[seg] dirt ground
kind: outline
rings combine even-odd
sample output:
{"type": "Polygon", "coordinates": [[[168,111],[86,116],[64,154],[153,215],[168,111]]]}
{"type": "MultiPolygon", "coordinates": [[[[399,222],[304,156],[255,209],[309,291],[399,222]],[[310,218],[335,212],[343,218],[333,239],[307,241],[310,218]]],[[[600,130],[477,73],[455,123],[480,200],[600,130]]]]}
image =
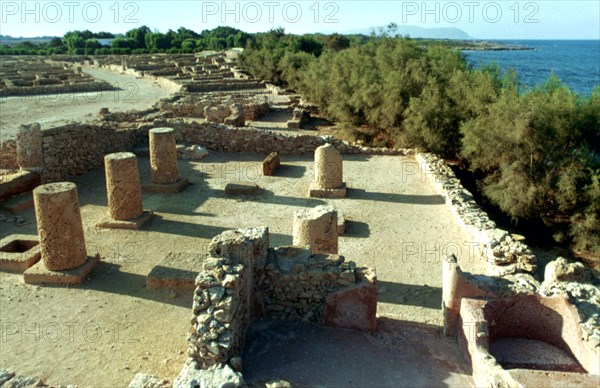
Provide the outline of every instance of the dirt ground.
{"type": "Polygon", "coordinates": [[[71,121],[81,122],[97,116],[101,108],[106,107],[113,112],[133,110],[141,110],[149,108],[159,99],[171,95],[175,90],[169,87],[159,85],[157,82],[128,75],[97,68],[84,68],[83,71],[97,79],[106,81],[115,87],[115,90],[60,94],[5,97],[0,99],[0,140],[14,138],[20,124],[36,122],[40,123],[43,129],[66,124],[71,121]]]}
{"type": "MultiPolygon", "coordinates": [[[[191,312],[191,292],[146,289],[145,276],[168,252],[206,253],[211,238],[225,229],[269,225],[271,246],[291,244],[293,211],[332,202],[347,218],[347,233],[340,237],[340,253],[350,260],[376,268],[379,281],[378,315],[384,317],[436,326],[441,325],[441,256],[456,251],[467,270],[479,267],[481,263],[469,259],[470,236],[465,235],[454,220],[442,199],[425,180],[413,158],[394,156],[344,156],[344,175],[349,189],[347,198],[335,200],[306,198],[306,194],[314,173],[312,157],[284,157],[275,177],[262,177],[260,173],[264,155],[213,153],[201,162],[180,161],[181,175],[188,177],[192,184],[180,193],[172,195],[144,194],[144,207],[155,212],[155,217],[139,231],[102,230],[95,227],[96,222],[108,212],[103,169],[96,170],[76,179],[89,254],[100,253],[104,259],[88,281],[76,288],[27,286],[18,274],[0,273],[0,314],[2,321],[2,351],[0,357],[0,368],[14,368],[18,374],[41,378],[49,384],[75,384],[82,386],[125,386],[138,371],[165,377],[176,377],[185,360],[186,340],[191,312]],[[255,197],[228,198],[224,192],[225,184],[235,181],[255,182],[265,190],[255,197]]],[[[0,237],[15,233],[36,234],[35,217],[30,208],[22,214],[27,224],[20,226],[8,221],[1,224],[0,237]]],[[[142,181],[149,180],[149,159],[139,158],[142,181]]]]}

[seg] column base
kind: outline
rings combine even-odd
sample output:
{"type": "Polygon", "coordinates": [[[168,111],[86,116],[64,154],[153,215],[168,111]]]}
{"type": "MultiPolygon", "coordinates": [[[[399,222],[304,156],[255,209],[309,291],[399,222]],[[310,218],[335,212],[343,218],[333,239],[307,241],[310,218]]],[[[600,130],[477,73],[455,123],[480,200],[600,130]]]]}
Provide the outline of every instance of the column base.
{"type": "Polygon", "coordinates": [[[88,274],[95,268],[99,261],[99,256],[88,256],[88,257],[84,264],[79,267],[70,270],[54,271],[48,269],[42,260],[33,266],[26,270],[23,274],[24,281],[28,284],[79,284],[83,282],[88,274]]]}
{"type": "Polygon", "coordinates": [[[148,211],[144,211],[140,216],[127,220],[115,220],[108,217],[103,218],[96,226],[101,228],[122,229],[138,229],[142,227],[146,222],[152,218],[154,212],[148,211]]]}
{"type": "Polygon", "coordinates": [[[331,189],[322,188],[315,184],[316,183],[311,183],[309,190],[308,196],[316,198],[345,198],[347,194],[346,182],[344,182],[339,188],[331,189]]]}
{"type": "Polygon", "coordinates": [[[147,193],[156,193],[169,194],[176,193],[180,191],[187,186],[189,182],[187,178],[180,178],[178,181],[171,184],[157,184],[153,183],[145,184],[141,185],[142,192],[147,193]]]}

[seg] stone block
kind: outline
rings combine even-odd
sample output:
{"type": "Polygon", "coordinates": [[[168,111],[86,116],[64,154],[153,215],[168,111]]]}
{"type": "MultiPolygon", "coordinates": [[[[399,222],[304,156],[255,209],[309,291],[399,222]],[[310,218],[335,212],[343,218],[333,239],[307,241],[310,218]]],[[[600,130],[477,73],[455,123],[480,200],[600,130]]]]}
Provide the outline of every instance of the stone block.
{"type": "Polygon", "coordinates": [[[309,187],[309,194],[308,192],[309,197],[318,198],[329,198],[333,199],[340,198],[345,198],[347,195],[347,190],[345,182],[340,188],[329,189],[320,187],[317,183],[312,183],[309,187]]]}
{"type": "Polygon", "coordinates": [[[118,229],[137,229],[141,228],[144,224],[152,218],[153,212],[146,210],[140,216],[127,220],[116,220],[109,217],[104,218],[96,225],[101,228],[118,229]]]}
{"type": "Polygon", "coordinates": [[[40,261],[25,271],[23,274],[24,282],[30,284],[79,284],[83,282],[88,274],[92,271],[99,262],[99,258],[97,257],[88,256],[84,264],[76,268],[69,270],[52,271],[47,268],[43,261],[40,261]]]}
{"type": "Polygon", "coordinates": [[[2,203],[2,209],[12,214],[16,214],[21,212],[34,206],[33,196],[31,192],[26,192],[12,197],[8,199],[2,203]]]}
{"type": "Polygon", "coordinates": [[[195,279],[202,270],[203,264],[203,255],[186,253],[177,253],[171,252],[156,265],[151,270],[147,277],[146,284],[147,288],[170,288],[190,290],[194,290],[195,286],[195,279]]]}
{"type": "Polygon", "coordinates": [[[255,184],[241,183],[228,183],[225,188],[225,194],[230,195],[256,195],[262,192],[262,190],[259,186],[255,184]]]}
{"type": "Polygon", "coordinates": [[[277,152],[272,152],[264,159],[263,164],[263,175],[266,176],[272,176],[277,168],[280,164],[280,160],[279,155],[277,152]]]}
{"type": "Polygon", "coordinates": [[[143,193],[152,193],[167,194],[171,194],[179,192],[190,183],[187,178],[179,178],[179,180],[174,183],[168,184],[158,184],[152,183],[146,184],[142,184],[141,188],[143,193]]]}
{"type": "Polygon", "coordinates": [[[335,292],[329,295],[326,300],[324,318],[325,324],[333,326],[375,332],[377,327],[376,315],[377,307],[377,287],[371,283],[358,283],[360,284],[350,286],[335,292]]]}

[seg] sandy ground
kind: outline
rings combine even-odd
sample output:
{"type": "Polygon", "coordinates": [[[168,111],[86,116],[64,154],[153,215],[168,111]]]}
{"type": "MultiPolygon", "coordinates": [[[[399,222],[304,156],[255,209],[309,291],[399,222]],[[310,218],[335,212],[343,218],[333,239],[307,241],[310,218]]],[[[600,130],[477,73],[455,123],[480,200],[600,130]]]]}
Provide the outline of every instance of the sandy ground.
{"type": "Polygon", "coordinates": [[[128,75],[97,68],[84,68],[84,72],[97,79],[106,81],[115,87],[115,90],[100,91],[83,93],[76,93],[45,95],[19,96],[0,98],[0,140],[14,138],[20,124],[38,122],[42,125],[42,129],[63,125],[71,121],[81,122],[96,116],[102,107],[106,107],[115,112],[133,110],[142,110],[151,107],[158,99],[168,96],[175,91],[169,87],[160,86],[157,82],[128,75]]]}
{"type": "MultiPolygon", "coordinates": [[[[328,200],[307,198],[306,194],[313,175],[313,163],[310,157],[284,157],[275,177],[261,177],[260,172],[264,155],[213,153],[201,162],[180,162],[180,172],[193,183],[177,195],[144,194],[144,207],[156,211],[156,216],[141,231],[101,230],[93,226],[107,212],[103,170],[96,170],[74,180],[78,186],[89,254],[101,253],[103,261],[84,285],[70,288],[26,286],[18,274],[0,273],[0,314],[2,321],[2,351],[0,355],[0,368],[12,367],[21,375],[43,378],[47,383],[97,386],[100,380],[104,386],[125,386],[138,371],[166,377],[176,377],[185,359],[186,340],[191,312],[191,293],[145,289],[145,275],[169,252],[205,253],[211,238],[225,229],[266,225],[270,228],[271,246],[291,244],[293,211],[330,202],[343,211],[347,220],[347,233],[340,237],[340,253],[359,264],[375,267],[379,278],[379,315],[400,320],[441,325],[441,256],[454,250],[462,259],[466,270],[477,268],[481,263],[469,260],[468,251],[472,239],[463,233],[438,195],[418,171],[416,162],[411,158],[392,156],[345,156],[344,172],[349,191],[346,199],[328,200]],[[223,190],[226,184],[233,181],[255,182],[265,189],[262,194],[247,198],[227,198],[223,190]]],[[[28,224],[19,227],[7,221],[0,227],[0,238],[15,233],[37,234],[33,212],[30,208],[23,215],[28,224]]],[[[149,180],[149,160],[141,157],[139,162],[142,180],[149,180]]]]}

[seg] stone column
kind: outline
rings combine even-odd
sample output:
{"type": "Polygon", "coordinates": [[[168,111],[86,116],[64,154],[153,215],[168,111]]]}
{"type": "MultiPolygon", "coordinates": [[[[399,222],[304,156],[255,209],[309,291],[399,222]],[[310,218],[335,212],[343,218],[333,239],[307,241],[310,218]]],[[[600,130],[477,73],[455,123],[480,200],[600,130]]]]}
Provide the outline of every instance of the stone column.
{"type": "Polygon", "coordinates": [[[33,190],[36,217],[41,250],[41,258],[48,270],[56,271],[74,269],[84,264],[87,259],[87,254],[76,184],[68,182],[60,182],[42,185],[33,190]]]}
{"type": "Polygon", "coordinates": [[[346,186],[343,180],[343,167],[341,155],[335,147],[329,143],[320,147],[315,150],[315,178],[309,189],[309,197],[334,198],[342,198],[346,196],[346,186]]]}
{"type": "Polygon", "coordinates": [[[294,213],[293,234],[293,245],[301,247],[309,245],[313,253],[321,253],[336,254],[338,250],[337,215],[336,209],[331,206],[319,206],[315,208],[299,210],[294,213]]]}
{"type": "Polygon", "coordinates": [[[109,212],[110,217],[115,220],[126,220],[138,217],[143,213],[142,197],[141,190],[137,159],[133,153],[125,152],[109,154],[105,156],[105,170],[109,212]]]}
{"type": "Polygon", "coordinates": [[[171,184],[177,182],[179,178],[177,159],[175,131],[171,128],[157,128],[149,130],[150,148],[150,155],[152,179],[152,183],[157,184],[171,184]]]}
{"type": "Polygon", "coordinates": [[[22,171],[23,170],[37,172],[41,172],[44,164],[43,156],[42,135],[40,123],[35,123],[30,125],[20,125],[17,135],[16,143],[17,147],[17,162],[22,171]]]}
{"type": "Polygon", "coordinates": [[[336,148],[330,144],[325,145],[317,148],[315,152],[315,184],[319,187],[325,189],[335,189],[341,187],[343,184],[343,171],[342,158],[336,148]]]}

